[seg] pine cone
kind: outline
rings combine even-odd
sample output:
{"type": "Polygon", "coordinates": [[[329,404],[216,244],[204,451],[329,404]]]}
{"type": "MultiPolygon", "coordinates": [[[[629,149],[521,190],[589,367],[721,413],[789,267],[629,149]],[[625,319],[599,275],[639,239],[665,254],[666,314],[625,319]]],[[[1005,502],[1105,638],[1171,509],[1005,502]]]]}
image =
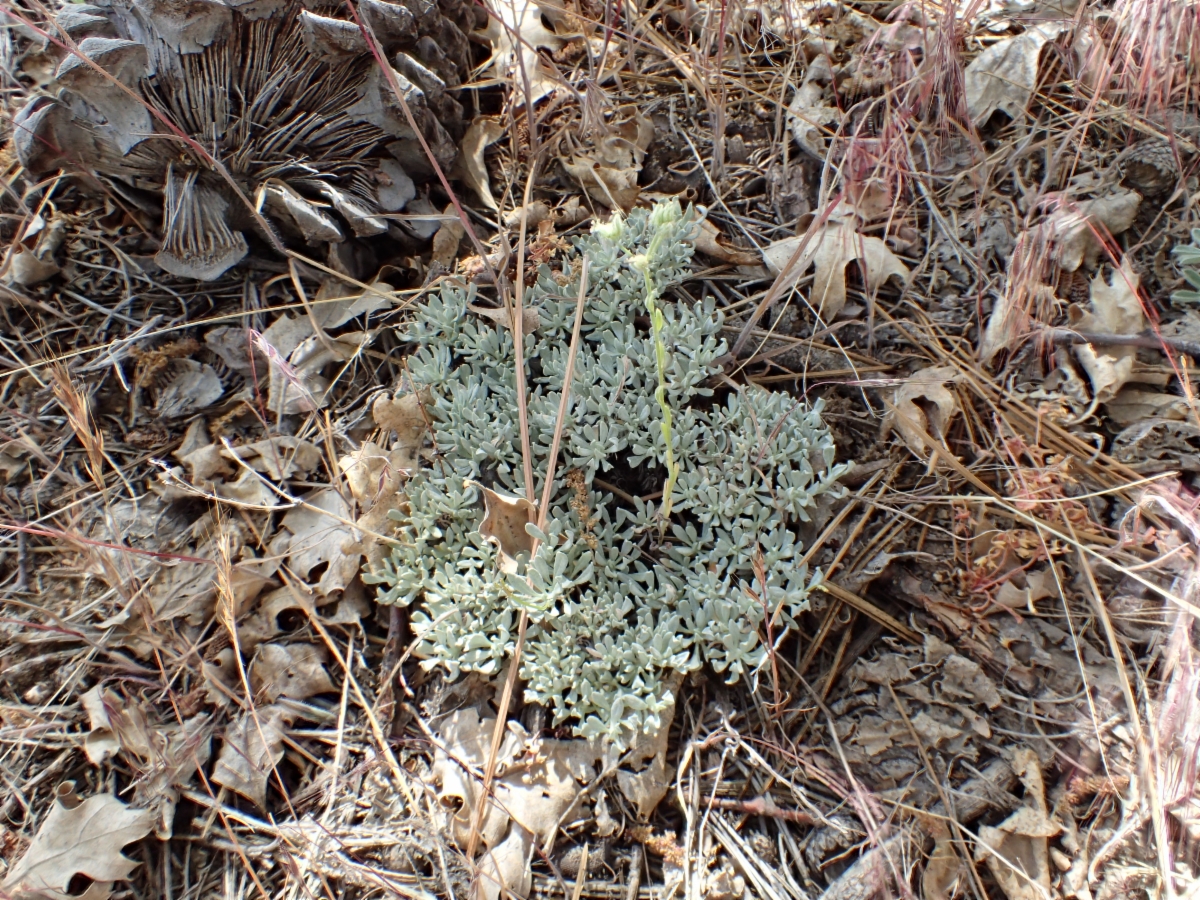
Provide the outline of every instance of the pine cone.
{"type": "Polygon", "coordinates": [[[1116,161],[1123,184],[1136,190],[1144,196],[1154,197],[1167,193],[1176,186],[1181,173],[1170,144],[1166,141],[1156,139],[1142,140],[1122,153],[1116,161]]]}
{"type": "Polygon", "coordinates": [[[52,96],[34,97],[16,117],[14,143],[20,161],[34,174],[64,168],[90,173],[136,206],[155,209],[160,197],[164,233],[156,261],[166,272],[211,281],[244,258],[249,249],[243,231],[256,228],[254,214],[218,171],[126,90],[131,91],[220,162],[238,186],[284,238],[330,247],[389,231],[384,214],[400,211],[416,194],[414,179],[427,179],[433,169],[391,86],[397,84],[422,136],[443,169],[453,164],[463,128],[463,110],[452,94],[472,65],[466,33],[477,28],[476,12],[466,0],[357,0],[358,15],[379,41],[393,70],[389,79],[377,63],[357,22],[336,18],[346,7],[310,8],[285,0],[112,0],[108,5],[67,4],[55,23],[105,75],[74,53],[66,54],[57,68],[52,96]]]}

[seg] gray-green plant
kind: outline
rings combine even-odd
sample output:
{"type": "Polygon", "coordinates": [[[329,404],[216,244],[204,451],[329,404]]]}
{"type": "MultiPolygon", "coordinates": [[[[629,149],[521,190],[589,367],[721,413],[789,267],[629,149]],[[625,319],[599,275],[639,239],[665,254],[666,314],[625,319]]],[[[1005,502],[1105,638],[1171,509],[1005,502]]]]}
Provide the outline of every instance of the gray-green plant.
{"type": "Polygon", "coordinates": [[[406,502],[396,512],[398,545],[379,570],[369,573],[383,603],[411,606],[417,656],[455,677],[464,672],[498,673],[512,656],[522,610],[531,616],[520,668],[527,700],[550,708],[555,725],[570,720],[576,733],[626,745],[638,731],[653,731],[670,702],[671,677],[708,665],[731,681],[756,676],[768,657],[766,615],[776,641],[792,627],[822,575],[804,565],[799,530],[822,500],[841,497],[834,442],[821,417],[821,402],[808,406],[787,394],[720,381],[717,360],[727,353],[721,312],[713,302],[666,301],[689,271],[696,216],[672,203],[608,221],[577,241],[559,273],[543,265],[525,298],[538,310],[539,327],[523,339],[527,370],[529,439],[536,481],[530,500],[540,496],[556,422],[578,294],[582,256],[590,260],[584,319],[546,527],[525,529],[540,541],[535,558],[522,557],[518,574],[503,574],[497,566],[498,548],[478,532],[483,518],[480,483],[513,496],[524,496],[512,333],[467,309],[476,300],[474,287],[448,285],[419,308],[402,337],[416,347],[407,361],[413,387],[429,391],[425,407],[433,429],[425,460],[405,485],[406,502]],[[672,457],[678,469],[673,485],[667,484],[672,457]],[[663,487],[672,507],[654,496],[663,487]]]}
{"type": "Polygon", "coordinates": [[[1181,266],[1183,277],[1192,288],[1175,291],[1172,295],[1172,301],[1182,303],[1200,303],[1200,227],[1191,231],[1192,243],[1177,245],[1173,250],[1173,254],[1178,260],[1181,266]]]}

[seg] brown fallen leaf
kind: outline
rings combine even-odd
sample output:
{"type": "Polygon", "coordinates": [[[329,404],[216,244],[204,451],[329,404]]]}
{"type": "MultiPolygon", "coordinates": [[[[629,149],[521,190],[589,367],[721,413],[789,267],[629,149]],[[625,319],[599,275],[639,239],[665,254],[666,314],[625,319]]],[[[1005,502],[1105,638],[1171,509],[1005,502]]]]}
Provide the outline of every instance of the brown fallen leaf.
{"type": "Polygon", "coordinates": [[[255,802],[261,809],[265,804],[267,783],[275,766],[283,757],[284,728],[289,724],[286,711],[279,706],[268,706],[249,711],[227,728],[223,745],[212,775],[213,781],[255,802]]]}
{"type": "MultiPolygon", "coordinates": [[[[467,309],[492,321],[504,328],[512,330],[511,315],[506,307],[487,307],[472,303],[467,303],[467,309]]],[[[523,333],[527,335],[536,331],[541,324],[539,311],[533,307],[524,306],[522,310],[523,333]]]]}
{"type": "Polygon", "coordinates": [[[957,395],[946,385],[958,382],[959,374],[955,367],[926,367],[913,373],[895,390],[890,407],[883,420],[881,438],[885,438],[893,431],[898,432],[911,451],[920,458],[926,458],[925,444],[930,438],[939,443],[953,417],[959,410],[957,395]]]}
{"type": "Polygon", "coordinates": [[[311,442],[288,435],[280,435],[249,443],[222,448],[220,454],[228,460],[240,460],[256,471],[264,473],[273,480],[280,481],[294,477],[297,473],[308,474],[318,466],[322,458],[321,451],[311,442]]]}
{"type": "Polygon", "coordinates": [[[1117,427],[1126,428],[1153,419],[1180,421],[1188,420],[1193,413],[1188,401],[1185,397],[1173,394],[1138,390],[1129,386],[1124,386],[1119,393],[1105,404],[1108,417],[1117,427]]]}
{"type": "Polygon", "coordinates": [[[799,145],[815,159],[822,160],[826,157],[825,133],[832,130],[827,126],[836,125],[844,115],[834,104],[835,100],[827,88],[827,82],[832,82],[832,73],[827,66],[817,63],[808,67],[804,81],[798,89],[788,109],[788,124],[793,136],[799,145]]]}
{"type": "Polygon", "coordinates": [[[963,73],[968,113],[976,125],[982,125],[999,109],[1015,120],[1022,118],[1036,87],[1041,50],[1047,42],[1054,39],[1067,27],[1065,22],[1053,21],[1035,25],[1019,35],[993,43],[970,63],[963,73]]]}
{"type": "Polygon", "coordinates": [[[762,261],[761,255],[756,251],[727,246],[723,241],[724,237],[716,226],[706,218],[698,223],[695,238],[695,249],[723,262],[738,266],[758,266],[762,261]]]}
{"type": "Polygon", "coordinates": [[[395,295],[393,285],[377,280],[371,283],[366,289],[350,288],[339,279],[329,278],[322,281],[319,289],[311,305],[313,316],[322,328],[330,329],[339,327],[357,316],[389,308],[400,301],[395,295]]]}
{"type": "Polygon", "coordinates": [[[68,898],[69,883],[77,875],[92,879],[95,883],[87,892],[88,900],[99,900],[109,895],[112,883],[126,879],[138,864],[121,853],[123,847],[145,837],[151,830],[151,815],[148,811],[131,809],[111,794],[97,794],[82,800],[75,794],[73,782],[64,782],[57,790],[53,804],[23,856],[14,863],[2,885],[5,895],[26,891],[41,897],[68,898]]]}
{"type": "Polygon", "coordinates": [[[1039,762],[1034,751],[1022,747],[1014,750],[1012,768],[1020,777],[1025,787],[1025,804],[998,826],[980,825],[975,859],[986,863],[997,883],[1009,900],[1042,900],[1052,897],[1048,839],[1062,833],[1062,826],[1051,819],[1046,806],[1044,786],[1039,762]]]}
{"type": "Polygon", "coordinates": [[[166,381],[155,390],[155,403],[153,411],[157,416],[170,418],[182,416],[207,407],[219,400],[225,391],[214,367],[189,359],[175,359],[168,364],[166,381]]]}
{"type": "MultiPolygon", "coordinates": [[[[625,797],[636,810],[641,821],[646,820],[666,794],[671,783],[671,774],[668,770],[666,758],[670,740],[669,736],[675,712],[675,704],[673,699],[659,714],[660,725],[651,733],[641,732],[634,738],[617,773],[618,786],[625,797]]],[[[675,697],[682,684],[682,674],[672,673],[666,680],[664,689],[669,697],[675,697]]]]}
{"type": "Polygon", "coordinates": [[[525,529],[526,524],[537,522],[538,511],[534,504],[523,498],[501,494],[483,486],[479,486],[484,496],[485,506],[485,517],[479,528],[480,536],[499,547],[499,569],[506,574],[516,574],[522,561],[518,558],[523,556],[526,563],[532,552],[534,539],[525,529]]]}
{"type": "Polygon", "coordinates": [[[630,117],[590,147],[581,148],[573,153],[570,159],[560,158],[565,169],[594,200],[608,207],[628,212],[637,200],[640,192],[638,179],[645,153],[654,137],[654,127],[652,122],[635,110],[630,117]]]}
{"type": "Polygon", "coordinates": [[[490,116],[479,116],[468,127],[461,142],[463,179],[476,193],[488,208],[495,210],[499,208],[490,188],[489,176],[484,161],[484,155],[487,148],[494,143],[506,132],[498,117],[490,116]]]}
{"type": "MultiPolygon", "coordinates": [[[[1100,272],[1090,282],[1090,310],[1074,306],[1069,310],[1071,327],[1079,331],[1130,336],[1141,332],[1147,323],[1137,291],[1141,279],[1126,257],[1108,282],[1100,272]]],[[[1093,401],[1089,414],[1099,405],[1113,399],[1132,376],[1137,348],[1117,345],[1077,344],[1074,348],[1075,354],[1091,382],[1093,401]]]]}
{"type": "Polygon", "coordinates": [[[1077,204],[1073,209],[1063,205],[1051,215],[1046,223],[1055,235],[1055,255],[1063,271],[1076,271],[1084,263],[1090,268],[1097,265],[1103,246],[1097,234],[1119,235],[1131,228],[1143,198],[1136,191],[1120,188],[1107,195],[1077,204]]]}
{"type": "MultiPolygon", "coordinates": [[[[845,268],[851,261],[857,261],[864,273],[868,291],[875,292],[891,276],[908,278],[909,270],[895,255],[882,239],[858,234],[852,216],[827,221],[810,240],[803,253],[788,273],[786,287],[800,279],[810,267],[815,267],[814,279],[810,294],[810,304],[826,322],[834,319],[846,304],[845,268]]],[[[803,240],[803,235],[774,242],[762,252],[769,270],[778,275],[784,269],[803,240]]]]}
{"type": "Polygon", "coordinates": [[[1026,608],[1034,613],[1033,603],[1051,596],[1057,591],[1057,585],[1052,572],[1047,569],[1024,573],[1024,586],[1018,586],[1013,579],[1004,582],[996,592],[995,602],[999,608],[1017,609],[1026,608]]]}
{"type": "Polygon", "coordinates": [[[477,34],[490,42],[494,54],[485,68],[502,83],[514,86],[513,92],[517,107],[523,106],[527,99],[526,88],[528,79],[529,102],[535,104],[556,89],[559,79],[537,50],[542,49],[557,51],[565,45],[566,37],[548,29],[543,22],[543,6],[531,0],[507,0],[490,4],[486,28],[477,34]]]}
{"type": "Polygon", "coordinates": [[[456,210],[453,204],[448,204],[443,211],[443,219],[440,227],[433,237],[431,261],[440,265],[447,269],[451,269],[457,256],[460,243],[466,232],[462,222],[458,219],[456,210]]]}
{"type": "Polygon", "coordinates": [[[323,597],[344,589],[358,576],[358,556],[343,551],[343,545],[354,538],[351,522],[352,509],[342,495],[331,488],[324,488],[303,496],[305,506],[292,508],[282,518],[279,532],[269,545],[270,555],[277,559],[286,559],[289,567],[300,579],[307,579],[311,571],[322,564],[327,564],[314,590],[323,597]]]}
{"type": "MultiPolygon", "coordinates": [[[[302,620],[315,613],[315,594],[305,586],[292,584],[266,593],[260,597],[250,613],[239,621],[237,627],[239,647],[243,653],[252,654],[260,644],[273,640],[288,632],[281,622],[302,620]]],[[[241,681],[236,668],[232,668],[232,677],[241,681]]],[[[238,691],[242,690],[239,682],[238,691]]]]}
{"type": "MultiPolygon", "coordinates": [[[[506,731],[497,757],[499,774],[494,784],[494,796],[484,813],[479,830],[484,852],[478,863],[481,875],[476,900],[496,900],[506,892],[527,897],[531,882],[530,862],[535,839],[544,846],[552,842],[561,820],[581,801],[583,785],[594,779],[601,751],[592,741],[543,739],[535,742],[515,723],[506,731]]],[[[487,763],[495,719],[479,717],[477,710],[469,708],[450,714],[440,723],[432,771],[434,783],[438,785],[438,807],[445,812],[447,830],[463,844],[467,841],[476,804],[485,802],[479,782],[469,774],[487,763]]]]}
{"type": "Polygon", "coordinates": [[[954,847],[949,828],[942,819],[930,816],[924,819],[929,833],[935,840],[935,844],[926,863],[921,882],[922,892],[922,900],[951,900],[955,893],[955,889],[962,871],[962,866],[954,847]]]}
{"type": "Polygon", "coordinates": [[[327,659],[324,649],[315,645],[299,643],[285,644],[266,643],[259,645],[250,666],[249,673],[251,685],[257,696],[264,696],[269,703],[281,697],[303,700],[319,694],[332,692],[336,690],[324,665],[327,659]]]}
{"type": "Polygon", "coordinates": [[[429,390],[424,388],[420,394],[411,391],[404,393],[398,392],[394,396],[382,395],[372,405],[371,416],[382,431],[396,434],[396,442],[391,449],[402,451],[406,468],[414,468],[417,464],[417,454],[426,439],[428,428],[426,416],[422,408],[430,399],[429,390]]]}
{"type": "Polygon", "coordinates": [[[134,801],[138,807],[153,814],[156,835],[163,840],[170,838],[175,810],[179,797],[178,788],[188,786],[198,767],[208,762],[210,754],[210,715],[199,715],[180,724],[175,722],[159,723],[153,711],[142,701],[123,697],[115,692],[95,687],[81,697],[81,703],[88,714],[91,731],[85,739],[85,752],[93,763],[97,765],[106,757],[120,751],[134,772],[134,801]]]}
{"type": "Polygon", "coordinates": [[[371,572],[377,568],[388,551],[388,544],[376,535],[386,535],[395,529],[396,523],[388,514],[403,504],[401,485],[416,465],[416,459],[411,450],[399,446],[386,452],[372,441],[365,441],[358,450],[341,458],[339,463],[360,514],[355,521],[359,538],[343,545],[344,552],[357,554],[365,558],[364,569],[371,572]]]}

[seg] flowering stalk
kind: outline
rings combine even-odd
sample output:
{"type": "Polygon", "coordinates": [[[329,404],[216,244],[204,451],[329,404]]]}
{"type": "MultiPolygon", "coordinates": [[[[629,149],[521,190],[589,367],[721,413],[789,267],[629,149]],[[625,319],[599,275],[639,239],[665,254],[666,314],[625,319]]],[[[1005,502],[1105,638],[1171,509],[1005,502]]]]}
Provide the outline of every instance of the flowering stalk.
{"type": "Polygon", "coordinates": [[[656,205],[650,216],[650,225],[655,231],[645,254],[636,255],[630,259],[631,266],[643,275],[646,287],[644,303],[650,315],[654,344],[658,385],[654,394],[662,415],[661,428],[666,447],[665,460],[667,475],[663,490],[660,528],[664,531],[672,510],[672,493],[679,474],[679,466],[673,452],[673,413],[666,396],[666,372],[668,357],[664,338],[665,317],[657,302],[658,293],[651,270],[651,262],[657,253],[667,226],[679,218],[681,212],[677,201],[656,205]]]}

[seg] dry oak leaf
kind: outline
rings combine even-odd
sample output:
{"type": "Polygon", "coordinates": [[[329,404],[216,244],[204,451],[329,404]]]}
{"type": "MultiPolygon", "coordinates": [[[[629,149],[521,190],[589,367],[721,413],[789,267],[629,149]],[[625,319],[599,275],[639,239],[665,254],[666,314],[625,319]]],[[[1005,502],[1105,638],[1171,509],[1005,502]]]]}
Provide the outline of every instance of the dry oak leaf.
{"type": "Polygon", "coordinates": [[[171,378],[157,391],[154,411],[157,416],[170,418],[177,417],[208,407],[220,399],[224,392],[220,378],[212,366],[189,359],[176,359],[170,363],[171,378]]]}
{"type": "Polygon", "coordinates": [[[42,897],[68,898],[67,889],[73,877],[80,875],[92,879],[94,883],[83,896],[90,900],[99,900],[109,895],[112,883],[127,878],[138,863],[124,856],[121,851],[124,846],[144,838],[151,831],[151,815],[148,811],[131,809],[111,794],[98,794],[82,800],[73,791],[73,783],[67,782],[59,786],[52,807],[25,853],[12,867],[2,885],[4,893],[30,892],[42,897]]]}
{"type": "Polygon", "coordinates": [[[344,589],[358,576],[359,556],[343,550],[343,545],[354,538],[353,529],[349,523],[352,513],[349,503],[333,488],[324,488],[302,497],[306,505],[289,510],[282,518],[280,531],[270,543],[270,553],[275,559],[286,558],[292,571],[301,579],[307,579],[311,571],[323,563],[328,564],[314,590],[322,597],[344,589]]]}
{"type": "Polygon", "coordinates": [[[213,781],[253,801],[261,808],[265,805],[266,786],[276,764],[282,759],[284,730],[288,723],[285,710],[281,707],[270,706],[249,710],[242,718],[228,726],[223,745],[212,775],[213,781]]]}
{"type": "Polygon", "coordinates": [[[1014,37],[1003,39],[993,44],[977,56],[964,70],[964,83],[968,112],[972,121],[981,126],[999,109],[1014,120],[1023,117],[1037,83],[1038,65],[1041,50],[1047,42],[1056,38],[1067,27],[1063,21],[1038,24],[1014,37]]]}
{"type": "Polygon", "coordinates": [[[478,531],[484,539],[493,542],[499,549],[499,569],[506,574],[517,574],[520,556],[527,562],[533,550],[533,538],[526,530],[526,525],[537,521],[538,514],[537,506],[522,497],[503,495],[479,484],[484,497],[485,507],[485,516],[478,531]]]}
{"type": "Polygon", "coordinates": [[[301,643],[287,644],[264,643],[259,646],[250,666],[249,674],[252,688],[257,695],[264,696],[270,703],[281,697],[303,700],[319,694],[332,692],[336,690],[324,665],[327,658],[324,649],[315,645],[301,643]]]}
{"type": "Polygon", "coordinates": [[[947,385],[956,383],[960,376],[956,368],[948,366],[935,366],[919,370],[908,377],[896,390],[882,426],[882,438],[886,438],[892,431],[898,432],[912,452],[923,459],[926,454],[925,445],[930,438],[939,441],[945,434],[950,421],[959,409],[957,395],[947,385]]]}
{"type": "MultiPolygon", "coordinates": [[[[1071,327],[1079,331],[1119,335],[1134,335],[1146,328],[1146,320],[1138,293],[1140,278],[1126,257],[1107,283],[1100,272],[1090,282],[1090,310],[1083,310],[1074,305],[1070,310],[1071,327]]],[[[1079,344],[1073,349],[1091,383],[1094,400],[1089,415],[1097,405],[1114,399],[1123,386],[1131,379],[1137,350],[1132,347],[1079,344]]]]}
{"type": "Polygon", "coordinates": [[[498,763],[493,800],[484,800],[480,784],[469,773],[487,764],[495,719],[480,719],[476,710],[469,708],[451,714],[440,723],[431,774],[438,787],[439,807],[445,812],[447,829],[462,843],[466,842],[478,802],[489,804],[478,828],[484,848],[476,900],[498,900],[504,890],[525,897],[531,886],[530,862],[536,838],[543,846],[552,840],[562,819],[576,808],[583,795],[583,786],[594,779],[600,751],[595,742],[580,740],[532,740],[515,721],[506,729],[497,757],[498,763]]]}
{"type": "Polygon", "coordinates": [[[280,435],[244,444],[227,446],[219,452],[228,460],[240,460],[255,471],[265,473],[271,480],[280,481],[292,478],[298,473],[305,474],[312,472],[322,460],[321,451],[311,442],[288,435],[280,435]]]}
{"type": "MultiPolygon", "coordinates": [[[[810,304],[826,322],[834,319],[846,304],[845,267],[852,261],[858,261],[870,292],[875,292],[891,275],[906,279],[910,271],[880,238],[857,234],[852,218],[835,220],[831,219],[813,235],[801,256],[788,272],[786,287],[794,283],[815,265],[814,281],[810,293],[810,304]]],[[[774,242],[763,251],[764,260],[771,271],[777,275],[784,270],[803,240],[803,235],[774,242]]]]}

